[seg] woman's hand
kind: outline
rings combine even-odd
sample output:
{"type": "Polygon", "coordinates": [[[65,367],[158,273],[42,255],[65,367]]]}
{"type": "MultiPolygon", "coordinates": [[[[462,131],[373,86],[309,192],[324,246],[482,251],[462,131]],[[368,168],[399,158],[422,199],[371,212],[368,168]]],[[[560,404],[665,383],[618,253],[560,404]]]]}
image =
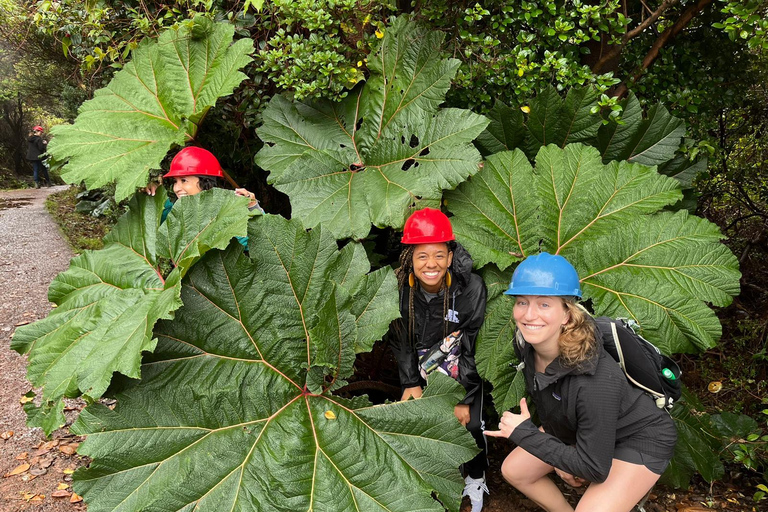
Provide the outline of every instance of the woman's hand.
{"type": "Polygon", "coordinates": [[[148,183],[148,185],[143,190],[147,195],[151,196],[155,196],[157,188],[161,185],[155,181],[148,183]]]}
{"type": "Polygon", "coordinates": [[[251,207],[257,204],[257,200],[256,199],[255,194],[243,188],[238,188],[236,189],[235,190],[235,194],[241,196],[248,197],[250,200],[248,207],[251,207]]]}
{"type": "Polygon", "coordinates": [[[555,468],[556,474],[567,484],[572,487],[581,487],[587,481],[582,478],[575,476],[557,468],[555,468]]]}
{"type": "Polygon", "coordinates": [[[420,386],[406,388],[405,389],[401,398],[401,402],[409,399],[410,398],[421,398],[423,391],[420,386]]]}
{"type": "Polygon", "coordinates": [[[517,426],[531,417],[527,405],[525,398],[520,401],[521,414],[517,414],[507,411],[503,413],[499,426],[499,430],[493,431],[486,431],[484,435],[494,437],[501,437],[508,438],[517,426]]]}
{"type": "Polygon", "coordinates": [[[466,426],[470,420],[470,409],[469,405],[463,404],[457,404],[454,409],[454,414],[462,426],[466,426]]]}

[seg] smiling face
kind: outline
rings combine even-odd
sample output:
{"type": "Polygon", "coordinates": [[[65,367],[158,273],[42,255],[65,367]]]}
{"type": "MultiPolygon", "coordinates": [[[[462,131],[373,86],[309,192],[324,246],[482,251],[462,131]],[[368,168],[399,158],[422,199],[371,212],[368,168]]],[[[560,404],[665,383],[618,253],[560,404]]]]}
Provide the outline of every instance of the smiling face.
{"type": "Polygon", "coordinates": [[[199,177],[195,176],[178,176],[173,178],[173,192],[178,198],[186,196],[192,196],[201,192],[202,190],[199,183],[199,177]]]}
{"type": "Polygon", "coordinates": [[[563,298],[555,296],[517,296],[514,308],[514,318],[517,326],[522,333],[526,341],[532,345],[556,347],[560,336],[562,326],[566,325],[570,318],[570,314],[564,305],[563,298]]]}
{"type": "Polygon", "coordinates": [[[453,254],[446,243],[434,243],[432,244],[420,244],[415,246],[412,260],[413,266],[413,272],[423,288],[428,292],[433,293],[437,293],[440,289],[441,284],[452,261],[453,254]]]}

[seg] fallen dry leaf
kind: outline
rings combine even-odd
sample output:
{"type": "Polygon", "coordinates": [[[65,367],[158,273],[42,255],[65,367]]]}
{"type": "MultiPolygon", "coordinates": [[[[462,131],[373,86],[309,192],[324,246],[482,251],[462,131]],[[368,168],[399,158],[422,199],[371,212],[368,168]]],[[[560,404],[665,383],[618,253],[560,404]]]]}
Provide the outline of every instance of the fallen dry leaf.
{"type": "Polygon", "coordinates": [[[64,498],[69,497],[71,496],[71,492],[66,490],[56,490],[50,495],[54,498],[64,498]]]}
{"type": "Polygon", "coordinates": [[[25,396],[21,396],[19,401],[22,405],[23,404],[33,401],[34,399],[33,397],[25,396]]]}
{"type": "Polygon", "coordinates": [[[28,501],[36,495],[36,493],[34,493],[26,491],[20,491],[20,493],[22,497],[25,501],[28,501]]]}
{"type": "Polygon", "coordinates": [[[30,323],[30,321],[28,320],[20,322],[19,322],[14,325],[17,327],[22,326],[30,323]]]}
{"type": "Polygon", "coordinates": [[[721,391],[723,386],[721,382],[719,381],[713,381],[709,383],[708,388],[709,392],[713,393],[717,393],[721,391]]]}
{"type": "Polygon", "coordinates": [[[16,460],[26,460],[28,456],[28,452],[22,452],[15,457],[16,460]]]}
{"type": "Polygon", "coordinates": [[[71,468],[67,468],[62,471],[65,475],[70,475],[74,473],[75,471],[75,469],[71,468]]]}
{"type": "Polygon", "coordinates": [[[55,439],[54,440],[48,441],[44,443],[41,447],[41,449],[51,449],[59,445],[61,440],[55,439]]]}
{"type": "Polygon", "coordinates": [[[25,472],[30,468],[29,464],[25,463],[18,466],[5,475],[3,476],[8,477],[18,475],[25,472]]]}
{"type": "Polygon", "coordinates": [[[61,482],[63,483],[59,483],[57,487],[57,490],[64,490],[69,488],[70,487],[68,484],[61,482]]]}
{"type": "Polygon", "coordinates": [[[70,498],[70,503],[77,503],[82,501],[83,499],[82,497],[77,494],[73,492],[70,498]]]}
{"type": "Polygon", "coordinates": [[[63,453],[67,455],[71,455],[75,454],[77,449],[79,445],[79,443],[74,443],[66,445],[61,445],[58,449],[63,453]]]}
{"type": "Polygon", "coordinates": [[[29,473],[25,473],[20,476],[21,480],[25,482],[28,482],[37,478],[37,476],[29,473]]]}
{"type": "Polygon", "coordinates": [[[47,473],[47,469],[43,468],[33,468],[29,470],[29,473],[35,476],[41,476],[47,473]]]}
{"type": "Polygon", "coordinates": [[[0,438],[4,440],[6,440],[13,436],[14,435],[14,431],[7,431],[0,433],[0,438]]]}
{"type": "Polygon", "coordinates": [[[43,468],[47,468],[51,466],[53,463],[55,459],[52,455],[51,457],[47,457],[43,458],[38,461],[38,465],[43,468]]]}
{"type": "Polygon", "coordinates": [[[34,496],[28,501],[31,503],[38,503],[43,501],[46,495],[38,494],[34,496]]]}

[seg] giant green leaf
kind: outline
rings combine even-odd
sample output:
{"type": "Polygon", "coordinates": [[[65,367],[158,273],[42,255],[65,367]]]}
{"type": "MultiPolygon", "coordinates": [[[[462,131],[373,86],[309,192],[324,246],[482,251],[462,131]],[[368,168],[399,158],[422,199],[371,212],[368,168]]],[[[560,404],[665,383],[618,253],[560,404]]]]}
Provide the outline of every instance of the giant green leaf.
{"type": "MultiPolygon", "coordinates": [[[[248,214],[247,200],[224,190],[217,189],[179,200],[162,226],[160,220],[166,196],[163,188],[154,197],[139,194],[130,202],[130,211],[123,216],[105,239],[105,247],[97,251],[87,251],[72,260],[69,269],[54,278],[49,290],[49,299],[59,306],[46,318],[16,330],[11,348],[29,355],[28,378],[35,386],[43,386],[42,399],[48,403],[83,393],[95,398],[101,396],[108,386],[114,371],[135,378],[140,377],[141,352],[154,350],[156,342],[151,329],[160,318],[172,318],[172,312],[180,307],[180,278],[200,256],[213,247],[225,248],[233,236],[246,234],[248,214]],[[157,269],[159,256],[177,263],[175,268],[165,280],[157,269]]],[[[38,411],[31,420],[45,417],[38,411]]],[[[50,431],[51,421],[46,421],[46,431],[50,431]]]]}
{"type": "MultiPolygon", "coordinates": [[[[446,193],[447,208],[452,212],[455,234],[481,265],[490,262],[504,269],[527,256],[542,251],[564,255],[578,270],[585,299],[590,301],[597,315],[634,318],[641,326],[645,336],[667,353],[700,351],[712,347],[720,335],[720,323],[708,305],[726,306],[739,291],[739,275],[736,257],[719,241],[722,237],[716,225],[683,212],[664,212],[663,208],[681,197],[678,182],[642,165],[625,162],[603,163],[597,149],[574,143],[563,148],[548,145],[539,151],[533,168],[521,151],[497,153],[488,159],[482,171],[454,191],[446,193]]],[[[511,344],[513,302],[508,296],[498,295],[489,301],[486,323],[479,336],[476,356],[480,373],[494,384],[494,396],[501,411],[516,404],[519,395],[509,392],[514,372],[511,344]]],[[[490,288],[501,288],[496,283],[510,274],[486,273],[490,288]]]]}
{"type": "Polygon", "coordinates": [[[686,187],[690,187],[691,174],[699,171],[706,161],[702,159],[692,165],[687,163],[687,157],[678,152],[686,130],[684,121],[671,115],[665,107],[660,104],[652,105],[645,114],[637,97],[632,93],[620,103],[623,108],[621,121],[607,120],[605,125],[599,113],[598,95],[593,87],[575,87],[569,90],[565,98],[561,98],[554,87],[549,86],[526,105],[530,111],[526,118],[519,108],[511,108],[499,100],[489,113],[490,123],[487,128],[477,139],[476,144],[485,156],[507,150],[522,149],[530,160],[534,159],[542,146],[553,144],[563,148],[566,144],[581,143],[598,148],[604,163],[622,160],[635,163],[670,167],[667,174],[677,178],[686,187]],[[669,165],[672,160],[676,160],[673,168],[669,165]]]}
{"type": "MultiPolygon", "coordinates": [[[[78,450],[94,459],[89,468],[76,472],[75,490],[83,495],[91,511],[178,510],[215,511],[443,511],[444,507],[457,512],[463,483],[457,466],[477,453],[474,442],[451,412],[464,390],[454,381],[440,374],[431,378],[422,399],[374,406],[364,396],[346,400],[330,393],[335,383],[348,377],[361,330],[353,319],[360,318],[346,297],[350,292],[365,295],[366,264],[359,260],[358,243],[338,251],[335,240],[322,226],[306,231],[300,221],[267,216],[250,221],[248,258],[235,243],[224,252],[211,251],[184,277],[182,289],[183,306],[172,320],[158,323],[158,349],[146,358],[141,381],[122,381],[113,388],[118,404],[113,411],[96,403],[85,410],[71,430],[88,437],[78,450]]],[[[386,332],[388,321],[396,317],[397,288],[392,281],[386,292],[365,300],[377,308],[386,302],[396,305],[374,330],[378,338],[386,332]]]]}
{"type": "Polygon", "coordinates": [[[440,51],[443,35],[423,29],[402,16],[387,30],[380,49],[367,60],[372,78],[357,87],[340,104],[323,101],[307,103],[292,102],[281,96],[273,98],[264,113],[264,123],[257,133],[266,144],[256,157],[256,163],[270,172],[269,182],[291,198],[292,213],[311,227],[323,221],[339,238],[367,236],[371,225],[400,228],[412,209],[439,205],[443,189],[452,189],[477,171],[481,156],[470,142],[487,126],[488,120],[466,110],[439,108],[460,61],[445,58],[440,51]]]}
{"type": "Polygon", "coordinates": [[[251,61],[252,40],[242,39],[233,44],[234,26],[222,23],[213,24],[203,16],[197,16],[191,23],[163,32],[156,42],[144,42],[133,53],[132,59],[114,77],[107,87],[97,90],[93,99],[83,103],[74,125],[60,125],[51,130],[54,136],[48,147],[49,154],[57,161],[67,162],[62,171],[62,178],[69,183],[85,182],[89,189],[116,182],[116,200],[130,196],[137,188],[146,185],[149,171],[160,168],[160,163],[173,145],[182,145],[195,136],[199,122],[219,97],[229,95],[246,76],[238,70],[251,61]]]}

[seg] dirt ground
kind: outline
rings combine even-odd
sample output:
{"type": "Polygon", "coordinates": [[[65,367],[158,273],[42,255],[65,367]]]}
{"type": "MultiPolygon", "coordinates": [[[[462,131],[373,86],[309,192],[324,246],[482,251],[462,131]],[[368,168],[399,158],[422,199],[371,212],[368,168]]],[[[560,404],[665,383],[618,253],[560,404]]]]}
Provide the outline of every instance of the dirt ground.
{"type": "Polygon", "coordinates": [[[15,328],[46,316],[51,309],[47,296],[48,285],[57,274],[66,269],[73,254],[60,235],[57,226],[45,210],[44,201],[49,194],[67,187],[56,187],[0,192],[0,412],[0,508],[1,512],[13,512],[30,510],[57,512],[85,510],[83,503],[71,503],[70,471],[83,463],[79,457],[72,454],[77,442],[65,429],[54,432],[52,441],[46,440],[40,429],[30,429],[24,424],[26,419],[19,399],[32,388],[26,379],[26,359],[10,349],[10,340],[15,328]]]}
{"type": "MultiPolygon", "coordinates": [[[[15,328],[46,316],[52,308],[46,297],[48,285],[57,274],[67,268],[72,252],[62,239],[56,225],[46,212],[43,203],[48,194],[66,187],[0,192],[0,412],[0,512],[34,511],[49,512],[73,512],[86,510],[85,505],[72,495],[70,487],[72,470],[87,463],[86,459],[77,456],[73,451],[81,440],[70,435],[65,427],[53,433],[51,441],[46,439],[40,430],[26,427],[20,399],[31,387],[26,378],[26,359],[9,349],[11,337],[15,328]]],[[[710,485],[699,478],[686,490],[676,490],[658,486],[654,488],[645,506],[645,512],[768,511],[768,502],[755,503],[751,500],[757,481],[755,475],[743,474],[736,468],[730,468],[725,481],[710,485]]],[[[484,512],[525,512],[539,510],[536,506],[502,480],[499,467],[510,447],[502,440],[494,440],[490,455],[491,467],[488,472],[488,484],[491,494],[486,497],[484,512]]],[[[561,486],[569,499],[574,505],[583,491],[561,486]]],[[[80,405],[74,402],[69,404],[68,423],[72,421],[80,405]]],[[[461,512],[470,512],[469,502],[466,498],[461,512]]]]}

